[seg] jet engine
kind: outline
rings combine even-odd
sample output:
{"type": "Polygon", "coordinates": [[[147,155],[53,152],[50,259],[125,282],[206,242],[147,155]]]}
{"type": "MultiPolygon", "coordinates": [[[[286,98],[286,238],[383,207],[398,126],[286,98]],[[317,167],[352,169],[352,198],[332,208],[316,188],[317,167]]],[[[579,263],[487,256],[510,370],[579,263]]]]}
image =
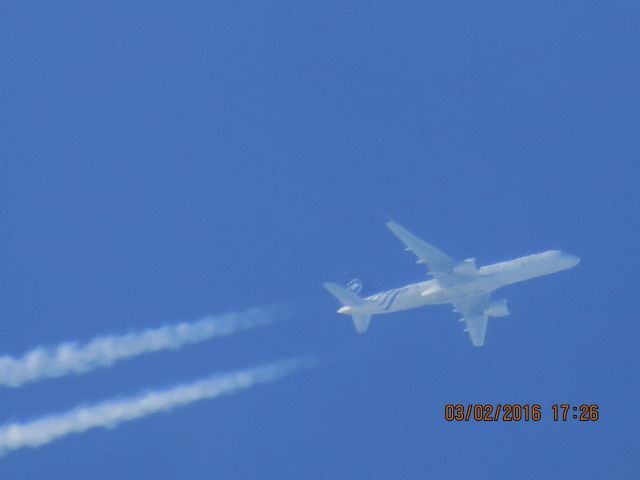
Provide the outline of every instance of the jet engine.
{"type": "Polygon", "coordinates": [[[498,300],[492,302],[489,306],[484,312],[488,317],[501,317],[509,315],[509,310],[507,300],[498,300]]]}

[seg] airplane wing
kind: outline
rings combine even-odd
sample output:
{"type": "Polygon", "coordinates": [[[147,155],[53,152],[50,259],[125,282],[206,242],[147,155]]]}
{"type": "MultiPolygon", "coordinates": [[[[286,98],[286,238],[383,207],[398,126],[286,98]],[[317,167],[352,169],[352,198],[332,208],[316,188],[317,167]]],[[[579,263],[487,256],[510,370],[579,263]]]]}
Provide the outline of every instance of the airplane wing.
{"type": "Polygon", "coordinates": [[[439,274],[448,274],[457,263],[447,255],[415,236],[393,221],[389,221],[386,226],[407,246],[405,250],[413,252],[418,258],[418,262],[427,265],[428,273],[433,275],[437,278],[439,274]]]}
{"type": "Polygon", "coordinates": [[[466,331],[468,332],[472,342],[475,347],[480,347],[484,345],[484,344],[488,322],[488,317],[484,314],[480,314],[480,315],[473,317],[463,319],[466,324],[466,331]]]}
{"type": "Polygon", "coordinates": [[[479,295],[464,297],[454,302],[455,311],[463,315],[460,321],[465,322],[466,326],[465,331],[468,332],[474,346],[479,347],[484,345],[488,320],[488,316],[484,313],[490,303],[490,294],[479,295]]]}

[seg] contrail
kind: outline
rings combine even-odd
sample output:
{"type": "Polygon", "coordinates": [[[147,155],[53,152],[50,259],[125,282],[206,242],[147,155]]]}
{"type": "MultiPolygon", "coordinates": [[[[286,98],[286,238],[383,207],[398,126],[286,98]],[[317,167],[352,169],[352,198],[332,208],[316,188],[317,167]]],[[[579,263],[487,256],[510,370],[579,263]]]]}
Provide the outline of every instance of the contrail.
{"type": "Polygon", "coordinates": [[[293,359],[267,364],[253,368],[218,375],[192,383],[181,385],[164,390],[147,392],[128,399],[112,400],[91,406],[81,406],[65,413],[47,416],[25,423],[12,423],[0,427],[0,454],[26,447],[36,448],[71,434],[84,432],[94,428],[112,428],[123,422],[145,417],[158,412],[164,412],[204,399],[210,399],[251,387],[257,384],[270,382],[302,369],[312,367],[316,362],[309,359],[293,359]]]}
{"type": "Polygon", "coordinates": [[[272,322],[277,309],[271,307],[262,307],[240,312],[204,318],[194,322],[184,322],[118,336],[112,335],[98,337],[85,344],[67,342],[53,348],[39,347],[28,352],[21,358],[6,356],[0,357],[0,385],[14,387],[47,378],[53,378],[71,374],[82,374],[98,368],[108,367],[121,360],[156,351],[171,349],[178,349],[185,345],[202,341],[215,337],[229,335],[239,330],[244,330],[272,322]]]}

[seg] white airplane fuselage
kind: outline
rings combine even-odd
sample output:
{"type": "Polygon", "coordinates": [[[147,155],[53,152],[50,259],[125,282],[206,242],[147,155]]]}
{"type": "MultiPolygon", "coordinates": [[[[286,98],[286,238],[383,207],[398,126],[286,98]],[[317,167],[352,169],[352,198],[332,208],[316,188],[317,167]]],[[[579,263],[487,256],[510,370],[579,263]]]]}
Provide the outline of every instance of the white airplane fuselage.
{"type": "Polygon", "coordinates": [[[453,286],[446,285],[446,281],[434,279],[411,284],[382,292],[366,297],[366,302],[361,305],[342,306],[337,313],[352,315],[357,314],[378,314],[389,313],[406,310],[428,305],[455,303],[462,298],[480,294],[488,294],[504,286],[534,278],[547,275],[571,268],[579,263],[579,258],[556,250],[550,250],[545,252],[526,256],[503,262],[493,264],[469,271],[462,276],[458,275],[453,286]]]}

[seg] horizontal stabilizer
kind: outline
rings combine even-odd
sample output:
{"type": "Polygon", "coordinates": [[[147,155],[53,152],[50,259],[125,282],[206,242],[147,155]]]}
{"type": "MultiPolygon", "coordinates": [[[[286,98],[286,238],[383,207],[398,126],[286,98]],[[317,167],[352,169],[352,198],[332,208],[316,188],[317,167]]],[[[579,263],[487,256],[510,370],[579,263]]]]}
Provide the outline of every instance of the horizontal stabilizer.
{"type": "Polygon", "coordinates": [[[357,306],[362,305],[366,302],[355,293],[334,283],[330,282],[324,283],[324,287],[341,302],[344,306],[357,306]]]}
{"type": "Polygon", "coordinates": [[[369,327],[371,316],[371,314],[353,314],[352,317],[355,328],[358,333],[362,333],[366,332],[369,327]]]}

